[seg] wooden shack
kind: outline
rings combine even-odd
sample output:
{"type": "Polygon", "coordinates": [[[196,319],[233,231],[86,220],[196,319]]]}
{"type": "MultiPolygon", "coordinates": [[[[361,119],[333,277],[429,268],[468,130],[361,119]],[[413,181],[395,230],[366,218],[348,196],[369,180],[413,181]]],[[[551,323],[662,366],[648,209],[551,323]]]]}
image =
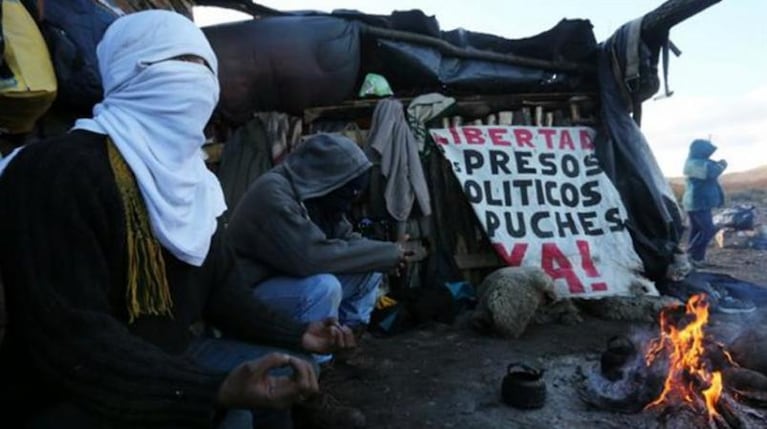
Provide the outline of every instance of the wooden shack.
{"type": "MultiPolygon", "coordinates": [[[[260,131],[271,142],[269,149],[274,163],[304,136],[327,131],[341,132],[364,146],[378,97],[361,97],[358,91],[369,72],[386,77],[395,98],[406,105],[419,94],[438,93],[456,99],[449,111],[425,125],[436,128],[466,124],[489,125],[568,126],[583,125],[596,128],[613,146],[599,154],[637,221],[632,233],[650,279],[659,281],[679,239],[679,219],[674,217],[675,205],[646,176],[616,180],[617,175],[635,174],[622,168],[632,153],[614,149],[613,145],[626,145],[604,119],[605,77],[598,72],[605,44],[597,44],[587,20],[563,20],[555,28],[530,38],[513,40],[461,30],[441,31],[436,18],[415,10],[380,16],[345,10],[332,13],[293,13],[274,10],[246,0],[102,0],[128,13],[147,8],[173,9],[190,17],[193,5],[232,8],[254,16],[251,22],[220,25],[204,29],[219,57],[222,98],[210,126],[210,139],[205,148],[210,167],[231,181],[239,194],[258,173],[234,152],[226,143],[256,117],[262,120],[260,131]],[[628,201],[642,191],[658,195],[639,204],[628,201]]],[[[408,233],[420,257],[406,278],[395,280],[402,287],[437,287],[445,282],[465,280],[477,285],[487,273],[505,265],[493,249],[445,158],[428,141],[420,154],[432,198],[433,216],[419,217],[417,212],[404,224],[393,221],[381,208],[376,179],[366,201],[355,209],[356,220],[376,226],[369,232],[379,238],[393,239],[397,234],[408,233]]],[[[659,52],[674,48],[668,38],[669,28],[720,0],[670,0],[641,19],[641,41],[649,48],[649,71],[657,74],[627,83],[625,111],[638,124],[641,119],[641,102],[658,90],[657,71],[659,52]],[[642,86],[642,91],[632,92],[632,86],[642,86]]],[[[63,100],[40,122],[36,131],[28,136],[5,136],[5,147],[66,131],[74,118],[89,112],[70,108],[63,100]]],[[[653,171],[639,162],[632,167],[653,171]]]]}

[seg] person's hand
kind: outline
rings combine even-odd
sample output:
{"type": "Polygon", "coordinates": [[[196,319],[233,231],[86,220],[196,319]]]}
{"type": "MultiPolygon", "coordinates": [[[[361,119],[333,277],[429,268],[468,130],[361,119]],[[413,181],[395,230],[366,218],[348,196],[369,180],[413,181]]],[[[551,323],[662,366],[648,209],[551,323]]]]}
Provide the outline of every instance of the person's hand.
{"type": "Polygon", "coordinates": [[[392,273],[396,276],[400,276],[407,268],[407,266],[411,259],[415,255],[415,251],[407,249],[407,244],[410,238],[409,234],[405,234],[399,238],[396,243],[400,251],[399,260],[392,273]]]}
{"type": "Polygon", "coordinates": [[[302,347],[309,352],[321,354],[326,354],[343,349],[347,349],[356,347],[356,341],[352,331],[349,327],[341,325],[335,318],[327,318],[323,320],[310,323],[301,340],[302,347]]]}
{"type": "Polygon", "coordinates": [[[220,405],[226,408],[242,408],[246,409],[265,408],[281,409],[289,407],[295,402],[317,393],[319,389],[316,375],[312,364],[296,357],[281,353],[271,353],[258,360],[248,361],[243,363],[230,372],[220,387],[217,398],[220,405]],[[276,376],[268,374],[270,369],[291,366],[293,370],[293,376],[276,376]]]}
{"type": "Polygon", "coordinates": [[[723,159],[718,161],[719,164],[723,166],[722,167],[726,168],[728,165],[727,161],[723,159]]]}

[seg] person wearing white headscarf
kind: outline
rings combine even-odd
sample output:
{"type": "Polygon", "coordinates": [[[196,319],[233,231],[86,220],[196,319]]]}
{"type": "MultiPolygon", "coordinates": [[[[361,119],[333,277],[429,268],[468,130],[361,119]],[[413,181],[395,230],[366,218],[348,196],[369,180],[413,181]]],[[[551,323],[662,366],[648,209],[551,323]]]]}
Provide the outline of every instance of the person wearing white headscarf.
{"type": "Polygon", "coordinates": [[[109,135],[135,176],[149,215],[152,231],[162,245],[182,261],[197,266],[201,265],[207,253],[212,235],[216,228],[216,219],[226,208],[221,187],[217,179],[205,166],[200,150],[205,141],[204,128],[218,101],[217,59],[205,37],[195,26],[179,25],[180,19],[169,20],[163,11],[151,11],[140,20],[120,19],[108,29],[111,36],[99,43],[97,52],[104,90],[104,100],[94,107],[94,118],[77,120],[74,128],[109,135]],[[204,60],[206,67],[196,63],[166,60],[191,54],[204,60]]]}
{"type": "Polygon", "coordinates": [[[199,154],[205,139],[203,129],[218,101],[217,60],[203,33],[189,19],[169,11],[144,11],[118,18],[107,30],[97,50],[105,96],[90,119],[79,119],[71,133],[26,146],[9,162],[0,179],[0,270],[6,290],[9,319],[6,341],[0,349],[0,402],[5,420],[26,422],[37,427],[213,427],[220,423],[232,427],[251,428],[254,414],[240,409],[284,408],[318,390],[315,371],[306,352],[323,353],[354,345],[352,332],[332,319],[300,324],[273,312],[254,298],[235,270],[231,255],[217,228],[217,217],[226,209],[220,185],[199,154]],[[215,325],[232,340],[214,340],[199,334],[202,323],[215,325]],[[272,353],[254,342],[267,342],[283,348],[272,353]]]}

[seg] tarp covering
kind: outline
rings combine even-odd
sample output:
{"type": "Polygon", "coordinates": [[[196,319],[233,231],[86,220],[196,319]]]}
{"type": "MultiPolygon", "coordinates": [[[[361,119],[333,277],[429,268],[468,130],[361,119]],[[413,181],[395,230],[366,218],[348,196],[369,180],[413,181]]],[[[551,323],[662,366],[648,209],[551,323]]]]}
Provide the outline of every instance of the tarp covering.
{"type": "Polygon", "coordinates": [[[374,53],[376,64],[367,63],[369,70],[384,75],[393,87],[407,92],[411,88],[427,89],[442,88],[452,93],[459,92],[487,93],[498,92],[504,93],[521,92],[552,92],[570,90],[577,86],[575,78],[568,74],[493,62],[474,60],[468,60],[445,56],[436,49],[415,44],[381,39],[374,53]]]}
{"type": "MultiPolygon", "coordinates": [[[[427,16],[420,10],[395,12],[387,16],[369,15],[354,11],[337,11],[331,14],[316,12],[281,12],[265,9],[258,19],[204,28],[220,60],[222,92],[219,111],[226,120],[238,125],[247,121],[254,111],[277,111],[299,114],[306,108],[334,104],[352,98],[364,75],[371,72],[385,76],[397,96],[420,94],[433,91],[476,94],[592,90],[596,89],[595,74],[576,71],[562,72],[544,67],[515,65],[507,62],[458,56],[428,44],[405,41],[366,32],[366,28],[393,30],[431,38],[466,53],[487,53],[518,56],[550,62],[593,63],[597,45],[588,20],[563,20],[553,28],[536,36],[515,40],[459,29],[443,32],[434,16],[427,16]]],[[[48,37],[61,86],[61,102],[88,110],[100,98],[100,81],[95,59],[96,44],[106,27],[118,14],[118,6],[126,13],[147,7],[173,8],[187,13],[191,2],[187,0],[154,0],[148,3],[131,0],[102,0],[98,2],[69,0],[60,2],[46,2],[43,30],[50,30],[48,37]],[[74,4],[88,4],[87,8],[74,8],[74,4]],[[60,3],[70,6],[53,8],[60,3]]],[[[222,6],[245,5],[245,2],[221,2],[222,6]]],[[[32,0],[25,0],[31,6],[37,4],[32,0]]]]}
{"type": "Polygon", "coordinates": [[[444,53],[437,47],[370,34],[364,30],[366,26],[401,31],[434,38],[473,52],[519,55],[544,61],[593,63],[597,45],[588,20],[563,20],[552,29],[533,37],[515,40],[458,29],[447,32],[441,31],[435,18],[426,16],[419,9],[385,16],[367,15],[352,11],[339,11],[329,14],[314,12],[295,12],[248,21],[203,28],[219,58],[221,66],[222,97],[219,110],[226,119],[236,123],[243,123],[251,112],[270,110],[299,114],[305,108],[333,104],[352,98],[364,75],[370,72],[384,75],[397,95],[418,94],[433,90],[445,92],[481,94],[523,92],[551,92],[571,90],[595,90],[594,74],[587,76],[577,72],[566,72],[456,56],[444,53]]]}
{"type": "MultiPolygon", "coordinates": [[[[681,237],[683,227],[680,211],[672,191],[639,127],[631,115],[632,102],[626,98],[624,71],[627,63],[627,53],[637,52],[639,63],[653,63],[657,66],[659,47],[653,49],[643,44],[640,38],[634,39],[631,51],[626,48],[631,42],[629,36],[630,24],[626,24],[601,45],[598,70],[599,75],[602,127],[596,138],[596,153],[603,169],[619,191],[629,215],[629,227],[635,249],[643,261],[647,277],[656,282],[664,277],[667,266],[671,263],[681,237]]],[[[636,88],[629,96],[648,95],[647,89],[636,88]]],[[[652,85],[653,75],[640,80],[652,85]]],[[[646,72],[657,69],[653,67],[641,67],[646,72]]]]}
{"type": "Polygon", "coordinates": [[[274,111],[301,114],[304,108],[311,106],[334,104],[352,97],[357,82],[360,61],[358,28],[354,22],[327,16],[282,16],[203,28],[219,59],[221,97],[218,109],[225,118],[237,123],[245,122],[255,111],[274,111]]]}
{"type": "MultiPolygon", "coordinates": [[[[396,91],[437,89],[453,93],[458,92],[485,93],[538,92],[574,90],[587,90],[595,88],[595,81],[579,73],[565,73],[538,68],[456,57],[426,45],[378,38],[363,41],[363,71],[385,75],[396,91]]],[[[438,38],[454,46],[476,52],[488,52],[507,54],[548,61],[592,62],[596,51],[596,43],[590,22],[586,20],[562,20],[553,28],[533,37],[513,40],[491,35],[459,29],[441,32],[434,17],[425,17],[421,11],[404,12],[395,12],[388,18],[379,17],[377,21],[367,20],[373,24],[396,30],[404,30],[438,38]]]]}

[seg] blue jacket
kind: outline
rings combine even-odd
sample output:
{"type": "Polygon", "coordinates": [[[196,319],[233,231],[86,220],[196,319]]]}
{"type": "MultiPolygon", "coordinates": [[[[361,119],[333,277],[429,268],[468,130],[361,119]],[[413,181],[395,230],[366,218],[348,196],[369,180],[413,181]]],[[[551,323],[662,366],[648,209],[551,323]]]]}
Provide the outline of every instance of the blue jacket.
{"type": "Polygon", "coordinates": [[[718,149],[710,141],[699,139],[691,142],[689,154],[684,166],[684,175],[686,179],[686,187],[682,202],[685,211],[707,210],[724,205],[724,193],[718,182],[718,178],[728,165],[723,161],[714,161],[709,158],[718,149]]]}

